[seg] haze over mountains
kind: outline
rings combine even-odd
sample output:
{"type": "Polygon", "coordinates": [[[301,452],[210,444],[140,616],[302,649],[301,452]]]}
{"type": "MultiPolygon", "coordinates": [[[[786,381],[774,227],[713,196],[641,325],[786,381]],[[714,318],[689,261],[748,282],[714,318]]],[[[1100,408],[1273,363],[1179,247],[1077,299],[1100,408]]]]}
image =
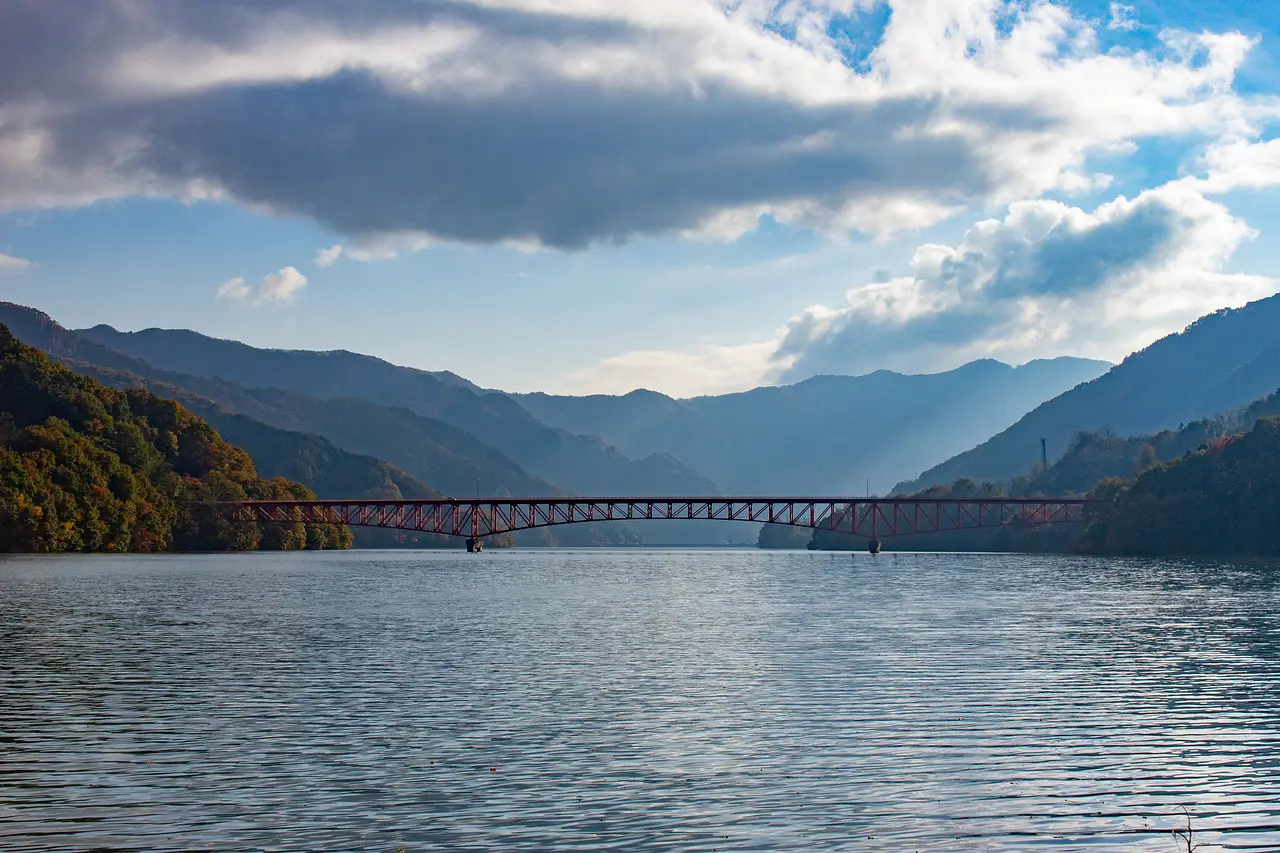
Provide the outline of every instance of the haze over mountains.
{"type": "Polygon", "coordinates": [[[205,377],[217,377],[250,389],[272,388],[304,394],[320,400],[361,399],[409,411],[460,428],[513,459],[526,471],[582,494],[618,494],[665,493],[680,495],[715,493],[716,485],[674,460],[657,454],[634,460],[592,437],[575,435],[539,422],[506,394],[486,392],[450,373],[434,373],[392,365],[377,358],[344,352],[318,352],[257,349],[238,342],[219,340],[184,330],[151,329],[128,334],[102,325],[76,332],[80,336],[165,370],[205,377]]]}
{"type": "MultiPolygon", "coordinates": [[[[944,374],[909,376],[883,371],[861,377],[819,377],[791,386],[679,402],[642,390],[620,397],[565,398],[484,391],[457,376],[399,367],[375,358],[350,353],[265,350],[188,331],[152,329],[130,333],[100,325],[74,334],[165,370],[224,380],[246,389],[262,404],[264,388],[303,394],[320,403],[307,408],[332,408],[334,399],[353,409],[355,398],[401,409],[454,426],[507,455],[526,471],[580,494],[673,494],[845,492],[886,489],[905,474],[974,445],[1048,397],[1106,370],[1107,363],[1070,358],[1036,362],[1017,369],[992,361],[980,361],[944,374]],[[818,468],[804,460],[808,449],[837,441],[840,449],[818,468]]],[[[360,436],[337,435],[344,421],[364,432],[369,412],[354,423],[352,412],[317,429],[345,446],[355,447],[360,436]]],[[[317,430],[315,419],[291,427],[317,430]]],[[[359,451],[376,454],[377,448],[363,443],[359,451]]],[[[253,415],[240,404],[231,408],[253,415]]]]}
{"type": "MultiPolygon", "coordinates": [[[[71,332],[36,310],[0,303],[0,320],[20,338],[76,369],[117,387],[138,384],[175,398],[248,450],[264,473],[295,478],[323,496],[537,495],[860,494],[958,479],[1001,480],[1024,474],[1038,462],[1040,437],[1048,439],[1051,458],[1061,456],[1074,432],[1112,426],[1120,434],[1152,432],[1250,402],[1280,387],[1280,297],[1212,315],[1112,367],[1104,362],[1070,358],[1034,361],[1016,368],[986,359],[940,374],[904,375],[882,370],[862,376],[819,376],[788,386],[680,400],[642,389],[622,396],[570,397],[488,391],[453,373],[415,370],[354,353],[266,350],[181,330],[118,331],[105,325],[71,332]]],[[[523,539],[531,544],[622,544],[636,539],[631,527],[593,524],[523,539]]],[[[669,525],[648,540],[677,543],[755,540],[750,525],[669,525]]]]}
{"type": "Polygon", "coordinates": [[[1129,356],[1103,376],[1039,405],[1008,428],[975,447],[923,472],[920,477],[900,483],[895,490],[910,493],[936,483],[949,483],[960,477],[996,482],[1027,472],[1027,460],[1037,454],[1041,437],[1047,440],[1050,460],[1061,457],[1076,432],[1109,429],[1122,436],[1153,433],[1249,404],[1280,388],[1280,296],[1273,296],[1236,309],[1225,309],[1203,317],[1180,333],[1172,334],[1129,356]]]}
{"type": "Polygon", "coordinates": [[[869,484],[873,494],[889,489],[903,474],[971,447],[1044,400],[1100,374],[1112,366],[1106,362],[1067,358],[1031,362],[1017,369],[993,360],[976,361],[945,373],[908,376],[884,370],[861,376],[819,376],[788,386],[758,388],[742,393],[678,400],[644,390],[621,396],[566,397],[532,394],[515,397],[539,419],[574,432],[600,435],[604,440],[631,454],[666,453],[691,464],[733,494],[789,495],[810,494],[862,494],[869,484]]]}

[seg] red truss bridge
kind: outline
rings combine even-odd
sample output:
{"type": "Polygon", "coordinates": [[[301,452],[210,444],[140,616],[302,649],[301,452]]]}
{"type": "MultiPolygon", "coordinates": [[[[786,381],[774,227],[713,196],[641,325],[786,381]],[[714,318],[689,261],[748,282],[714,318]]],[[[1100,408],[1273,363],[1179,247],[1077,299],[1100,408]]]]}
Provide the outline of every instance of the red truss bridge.
{"type": "Polygon", "coordinates": [[[467,550],[480,551],[484,536],[559,525],[593,522],[651,520],[719,520],[777,524],[840,532],[868,539],[872,551],[879,551],[880,538],[964,529],[1073,523],[1084,521],[1087,508],[1103,502],[1080,498],[857,498],[843,497],[699,497],[513,498],[398,500],[245,501],[231,506],[235,519],[244,521],[348,525],[433,533],[467,538],[467,550]]]}

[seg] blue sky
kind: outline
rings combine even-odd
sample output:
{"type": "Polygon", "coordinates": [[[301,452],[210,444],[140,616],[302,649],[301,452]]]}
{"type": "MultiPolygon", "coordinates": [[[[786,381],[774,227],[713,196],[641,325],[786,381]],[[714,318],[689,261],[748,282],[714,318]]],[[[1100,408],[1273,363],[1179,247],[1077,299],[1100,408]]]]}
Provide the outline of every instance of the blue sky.
{"type": "Polygon", "coordinates": [[[1208,311],[1280,292],[1277,114],[1277,9],[1271,4],[1207,0],[1047,3],[988,0],[657,0],[643,5],[594,0],[296,0],[98,4],[91,13],[64,17],[61,5],[23,1],[0,8],[0,298],[38,307],[68,326],[185,327],[262,346],[354,349],[423,368],[453,370],[489,387],[581,393],[648,387],[683,395],[731,390],[827,372],[937,371],[983,356],[1017,362],[1061,354],[1116,359],[1208,311]]]}

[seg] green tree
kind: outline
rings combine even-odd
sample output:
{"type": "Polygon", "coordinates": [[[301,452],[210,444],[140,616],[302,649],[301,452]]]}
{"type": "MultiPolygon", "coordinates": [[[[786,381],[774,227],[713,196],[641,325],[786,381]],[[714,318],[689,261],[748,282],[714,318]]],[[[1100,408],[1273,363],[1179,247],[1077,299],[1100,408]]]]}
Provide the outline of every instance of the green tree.
{"type": "Polygon", "coordinates": [[[176,403],[140,389],[114,390],[49,361],[43,354],[18,341],[0,325],[0,551],[76,551],[247,550],[260,547],[285,548],[350,547],[351,533],[344,526],[288,524],[264,525],[233,520],[225,505],[252,497],[315,498],[306,488],[282,479],[263,482],[245,451],[224,442],[212,427],[176,403]]]}

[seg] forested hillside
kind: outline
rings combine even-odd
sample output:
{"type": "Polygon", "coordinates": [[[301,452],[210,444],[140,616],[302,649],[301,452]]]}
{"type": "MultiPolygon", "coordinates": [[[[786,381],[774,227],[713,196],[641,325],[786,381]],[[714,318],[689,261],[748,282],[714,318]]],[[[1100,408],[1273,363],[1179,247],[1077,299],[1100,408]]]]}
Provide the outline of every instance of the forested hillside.
{"type": "Polygon", "coordinates": [[[1140,555],[1280,555],[1280,417],[1261,418],[1248,433],[1220,439],[1198,451],[1148,469],[1127,489],[1119,482],[1103,483],[1103,489],[1117,492],[1115,504],[1105,519],[1092,526],[1082,543],[1083,550],[1101,553],[1140,555]]]}
{"type": "MultiPolygon", "coordinates": [[[[386,479],[377,466],[399,469],[420,488],[455,495],[556,495],[565,491],[522,470],[514,461],[461,429],[409,411],[354,398],[317,399],[304,394],[271,388],[246,388],[220,378],[201,377],[167,371],[85,339],[35,309],[0,302],[0,319],[12,321],[16,335],[77,371],[115,388],[143,387],[170,398],[218,424],[235,426],[227,417],[236,413],[262,425],[239,434],[262,471],[298,473],[300,481],[325,497],[371,497],[365,486],[386,479]],[[304,458],[315,450],[317,440],[328,443],[332,459],[344,473],[337,478],[304,458]]],[[[528,531],[517,536],[521,545],[614,545],[638,543],[636,532],[625,525],[592,523],[528,531]]],[[[426,534],[389,533],[361,529],[355,534],[358,546],[455,547],[454,541],[426,534]]]]}
{"type": "MultiPolygon", "coordinates": [[[[186,399],[184,404],[216,428],[224,438],[247,451],[263,476],[282,477],[307,484],[319,498],[416,499],[439,498],[440,494],[395,466],[372,457],[341,450],[320,436],[274,428],[246,416],[230,412],[211,402],[186,399]]],[[[353,548],[461,548],[465,540],[438,534],[363,527],[352,527],[353,548]]]]}
{"type": "Polygon", "coordinates": [[[1109,429],[1092,432],[1080,432],[1073,436],[1066,453],[1044,470],[1037,469],[1004,485],[1007,493],[1028,496],[1050,495],[1061,496],[1086,494],[1095,489],[1100,481],[1109,478],[1131,479],[1157,464],[1175,459],[1221,439],[1251,430],[1259,419],[1280,413],[1280,390],[1241,409],[1221,413],[1213,417],[1195,421],[1153,434],[1120,437],[1109,429]]]}
{"type": "MultiPolygon", "coordinates": [[[[400,497],[560,495],[564,490],[524,472],[514,462],[461,430],[408,411],[354,399],[317,400],[301,394],[270,389],[243,389],[226,382],[152,371],[170,381],[157,381],[68,361],[72,367],[116,385],[135,383],[172,395],[216,425],[225,426],[241,439],[245,448],[267,471],[290,470],[324,497],[400,497]],[[229,412],[223,406],[188,390],[191,386],[209,390],[255,416],[229,412]],[[321,442],[327,449],[322,460],[312,455],[321,442]],[[370,493],[369,484],[379,484],[385,494],[370,493]]],[[[638,538],[630,527],[618,524],[588,523],[523,531],[513,541],[526,546],[584,546],[637,544],[638,538]]],[[[462,541],[430,534],[355,529],[358,547],[459,547],[462,541]]]]}
{"type": "MultiPolygon", "coordinates": [[[[913,494],[917,497],[971,499],[1002,497],[1055,497],[1088,496],[1117,499],[1118,531],[1112,539],[1098,532],[1106,526],[1094,526],[1084,540],[1078,528],[1067,526],[956,531],[918,535],[886,543],[889,549],[950,550],[1068,551],[1080,548],[1097,552],[1157,553],[1132,525],[1142,514],[1133,510],[1135,496],[1150,490],[1155,473],[1235,442],[1280,414],[1280,390],[1246,407],[1150,435],[1117,436],[1109,431],[1081,432],[1073,437],[1066,454],[1055,462],[1004,482],[978,484],[964,477],[950,484],[937,484],[913,494]]],[[[1234,493],[1223,495],[1222,482],[1203,478],[1194,482],[1183,478],[1180,498],[1189,512],[1232,505],[1234,493]]],[[[1264,443],[1254,438],[1235,450],[1238,471],[1251,471],[1247,478],[1250,485],[1267,481],[1275,476],[1274,461],[1266,456],[1264,443]]],[[[852,550],[866,548],[865,540],[821,529],[812,536],[808,546],[823,550],[852,550]]],[[[1173,550],[1166,553],[1269,553],[1252,541],[1237,539],[1215,545],[1216,551],[1201,543],[1190,551],[1173,550]]],[[[794,534],[761,533],[760,547],[802,547],[794,534]]],[[[1280,527],[1280,515],[1253,517],[1258,522],[1280,527]]],[[[1190,542],[1171,538],[1172,542],[1191,548],[1190,542]]],[[[1223,536],[1233,535],[1226,527],[1223,536]]]]}
{"type": "Polygon", "coordinates": [[[259,471],[268,476],[280,476],[306,483],[321,498],[423,499],[442,497],[439,493],[395,466],[368,456],[342,451],[320,436],[276,429],[245,416],[229,412],[213,404],[187,405],[217,429],[224,439],[249,451],[259,471]]]}
{"type": "MultiPolygon", "coordinates": [[[[173,398],[220,429],[225,429],[265,473],[296,478],[324,498],[436,498],[446,494],[425,484],[418,476],[440,479],[457,487],[448,493],[465,496],[483,483],[484,494],[508,494],[505,485],[527,486],[517,494],[561,494],[556,487],[530,477],[509,460],[463,432],[451,445],[433,440],[441,428],[448,434],[462,432],[403,410],[395,410],[358,400],[315,400],[302,395],[270,389],[244,389],[227,382],[158,371],[140,361],[136,367],[146,375],[95,366],[67,358],[66,366],[116,388],[143,387],[173,398]],[[409,469],[339,447],[330,438],[358,451],[368,447],[383,452],[409,469]],[[191,390],[199,387],[258,417],[247,417],[191,390]],[[261,419],[290,426],[301,425],[315,429],[315,433],[274,426],[261,419]]],[[[636,535],[625,526],[593,524],[521,532],[514,541],[528,546],[634,544],[636,535]]],[[[356,547],[461,547],[462,540],[434,534],[357,528],[353,531],[356,547]]]]}
{"type": "Polygon", "coordinates": [[[0,551],[125,551],[282,549],[350,547],[351,535],[347,528],[323,525],[241,523],[228,520],[215,504],[244,499],[313,499],[315,493],[292,481],[259,477],[247,453],[223,440],[213,428],[175,402],[141,389],[116,390],[50,361],[43,353],[18,341],[5,326],[0,326],[0,551]]]}
{"type": "Polygon", "coordinates": [[[1106,429],[1118,435],[1141,435],[1176,428],[1178,424],[1213,417],[1217,412],[1245,405],[1280,387],[1280,295],[1238,308],[1216,312],[1134,354],[1101,377],[1046,402],[991,439],[895,487],[895,491],[910,493],[937,483],[949,483],[963,477],[979,481],[1004,481],[1024,473],[1039,455],[1041,438],[1046,439],[1051,460],[1065,453],[1074,435],[1106,429]]]}

